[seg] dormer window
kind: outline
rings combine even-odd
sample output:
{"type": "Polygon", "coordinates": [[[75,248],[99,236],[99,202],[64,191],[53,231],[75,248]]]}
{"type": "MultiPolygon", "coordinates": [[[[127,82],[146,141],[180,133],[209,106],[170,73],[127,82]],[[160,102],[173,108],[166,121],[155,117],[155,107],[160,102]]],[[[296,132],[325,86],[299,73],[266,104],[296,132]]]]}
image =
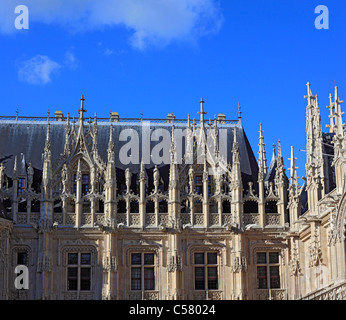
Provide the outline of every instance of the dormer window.
{"type": "Polygon", "coordinates": [[[26,183],[25,178],[19,178],[18,181],[18,194],[21,194],[25,192],[26,187],[26,183]]]}

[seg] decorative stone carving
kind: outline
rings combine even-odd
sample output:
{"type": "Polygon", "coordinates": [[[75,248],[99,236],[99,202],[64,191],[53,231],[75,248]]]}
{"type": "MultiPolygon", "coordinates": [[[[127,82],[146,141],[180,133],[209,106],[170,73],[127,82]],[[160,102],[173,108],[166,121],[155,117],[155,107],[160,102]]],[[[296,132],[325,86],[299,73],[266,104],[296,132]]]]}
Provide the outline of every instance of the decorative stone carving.
{"type": "Polygon", "coordinates": [[[309,260],[309,266],[312,267],[316,266],[323,263],[322,251],[320,242],[319,231],[317,227],[315,227],[314,232],[311,238],[309,248],[310,259],[309,260]]]}
{"type": "Polygon", "coordinates": [[[126,193],[128,194],[130,193],[130,189],[131,183],[132,174],[129,168],[126,168],[125,173],[125,181],[127,190],[126,193]]]}
{"type": "Polygon", "coordinates": [[[39,256],[37,264],[37,271],[38,273],[47,272],[51,272],[52,265],[51,264],[51,257],[49,256],[47,256],[42,253],[39,256]]]}
{"type": "Polygon", "coordinates": [[[103,271],[106,272],[117,272],[118,269],[116,257],[114,256],[104,256],[103,261],[103,271]]]}
{"type": "Polygon", "coordinates": [[[168,265],[167,266],[167,271],[170,272],[181,271],[182,269],[182,264],[181,257],[177,255],[175,256],[170,256],[168,265]]]}
{"type": "Polygon", "coordinates": [[[237,273],[246,271],[247,267],[246,260],[246,258],[243,254],[239,257],[233,257],[232,262],[231,269],[233,273],[237,273]]]}

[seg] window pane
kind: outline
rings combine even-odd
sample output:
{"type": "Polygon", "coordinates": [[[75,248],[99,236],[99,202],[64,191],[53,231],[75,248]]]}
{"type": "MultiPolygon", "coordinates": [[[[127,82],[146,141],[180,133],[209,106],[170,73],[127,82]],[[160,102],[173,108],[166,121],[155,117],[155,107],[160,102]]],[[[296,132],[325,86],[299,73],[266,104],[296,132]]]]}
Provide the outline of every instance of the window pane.
{"type": "Polygon", "coordinates": [[[84,265],[90,265],[91,263],[91,254],[89,253],[82,253],[81,256],[81,264],[84,265]]]}
{"type": "Polygon", "coordinates": [[[271,264],[275,263],[279,263],[279,254],[276,252],[270,252],[269,255],[269,263],[271,264]]]}
{"type": "Polygon", "coordinates": [[[257,268],[257,283],[258,289],[267,289],[267,270],[265,266],[260,266],[258,267],[257,268]]]}
{"type": "Polygon", "coordinates": [[[131,268],[131,290],[141,290],[141,268],[131,268]]]}
{"type": "Polygon", "coordinates": [[[144,268],[144,290],[154,290],[155,286],[154,281],[154,268],[144,268]]]}
{"type": "Polygon", "coordinates": [[[131,264],[134,265],[141,265],[141,253],[133,253],[131,256],[131,264]]]}
{"type": "Polygon", "coordinates": [[[207,263],[210,264],[217,264],[217,253],[208,253],[207,256],[207,263]]]}
{"type": "Polygon", "coordinates": [[[84,174],[82,177],[83,181],[83,183],[89,183],[89,175],[88,174],[84,174]]]}
{"type": "Polygon", "coordinates": [[[264,252],[261,252],[257,253],[257,263],[260,264],[265,264],[266,262],[266,253],[264,252]]]}
{"type": "Polygon", "coordinates": [[[77,265],[78,263],[78,253],[69,253],[68,256],[68,264],[72,265],[71,264],[77,265]]]}
{"type": "Polygon", "coordinates": [[[279,289],[280,287],[280,282],[279,267],[277,266],[272,266],[274,267],[270,267],[270,288],[273,289],[279,289]]]}
{"type": "Polygon", "coordinates": [[[205,288],[205,271],[204,267],[195,267],[195,289],[198,290],[204,290],[205,288]]]}
{"type": "Polygon", "coordinates": [[[204,264],[204,253],[195,253],[195,264],[204,264]]]}
{"type": "Polygon", "coordinates": [[[17,257],[17,264],[20,265],[26,265],[27,263],[27,253],[25,252],[18,252],[17,257]]]}
{"type": "Polygon", "coordinates": [[[90,278],[91,270],[90,268],[81,268],[81,277],[80,286],[80,290],[90,290],[91,276],[90,278]]]}
{"type": "Polygon", "coordinates": [[[154,254],[150,253],[151,254],[144,254],[144,264],[147,265],[154,265],[154,254]]]}
{"type": "Polygon", "coordinates": [[[214,290],[218,289],[218,280],[217,267],[208,267],[208,290],[214,290]]]}
{"type": "Polygon", "coordinates": [[[77,290],[77,278],[78,268],[76,267],[72,268],[68,268],[67,283],[67,290],[77,290]]]}

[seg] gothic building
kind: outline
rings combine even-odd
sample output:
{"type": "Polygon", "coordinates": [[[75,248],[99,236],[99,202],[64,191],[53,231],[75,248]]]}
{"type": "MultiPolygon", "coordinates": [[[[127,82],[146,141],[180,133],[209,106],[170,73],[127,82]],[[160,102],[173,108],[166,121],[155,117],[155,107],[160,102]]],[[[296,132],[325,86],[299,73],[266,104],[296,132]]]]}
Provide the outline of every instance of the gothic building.
{"type": "Polygon", "coordinates": [[[99,117],[87,118],[82,96],[78,118],[67,116],[58,111],[51,117],[0,117],[0,299],[82,299],[155,300],[176,299],[245,300],[346,299],[346,253],[345,238],[346,216],[346,153],[346,139],[337,87],[333,98],[330,94],[330,122],[328,133],[322,130],[318,98],[312,94],[308,83],[306,115],[306,177],[304,185],[299,186],[293,146],[287,175],[280,143],[273,150],[271,160],[267,161],[262,125],[259,131],[258,157],[254,155],[242,125],[240,109],[238,120],[227,120],[224,114],[219,114],[212,119],[205,119],[204,102],[201,98],[198,119],[176,119],[173,113],[163,119],[136,119],[122,118],[114,111],[107,120],[99,117]]]}

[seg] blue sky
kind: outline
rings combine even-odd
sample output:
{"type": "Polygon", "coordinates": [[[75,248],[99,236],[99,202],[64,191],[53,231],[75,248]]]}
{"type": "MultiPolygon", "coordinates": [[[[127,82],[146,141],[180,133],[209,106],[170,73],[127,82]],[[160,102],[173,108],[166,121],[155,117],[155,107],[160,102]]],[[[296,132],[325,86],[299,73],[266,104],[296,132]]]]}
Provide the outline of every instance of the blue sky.
{"type": "Polygon", "coordinates": [[[169,112],[174,112],[177,118],[198,117],[199,99],[203,96],[208,117],[213,118],[214,114],[225,113],[228,119],[236,119],[238,101],[242,108],[242,122],[257,158],[259,122],[262,122],[269,166],[272,150],[272,144],[281,138],[285,167],[289,167],[290,146],[294,145],[299,168],[299,176],[304,175],[305,156],[305,137],[306,83],[310,81],[313,94],[318,94],[321,110],[323,128],[328,122],[328,93],[334,93],[334,85],[338,85],[340,97],[345,99],[346,49],[346,5],[345,1],[281,0],[179,0],[101,0],[96,2],[91,0],[2,0],[0,4],[0,77],[1,115],[14,115],[18,107],[20,115],[46,115],[48,108],[52,114],[56,110],[77,115],[80,96],[84,93],[87,116],[93,116],[95,111],[101,117],[108,117],[110,111],[117,111],[121,117],[140,117],[141,110],[145,117],[165,118],[169,112]],[[14,7],[24,4],[29,8],[29,30],[16,30],[14,26],[14,7]],[[323,4],[329,8],[329,30],[315,29],[315,7],[323,4]]]}

